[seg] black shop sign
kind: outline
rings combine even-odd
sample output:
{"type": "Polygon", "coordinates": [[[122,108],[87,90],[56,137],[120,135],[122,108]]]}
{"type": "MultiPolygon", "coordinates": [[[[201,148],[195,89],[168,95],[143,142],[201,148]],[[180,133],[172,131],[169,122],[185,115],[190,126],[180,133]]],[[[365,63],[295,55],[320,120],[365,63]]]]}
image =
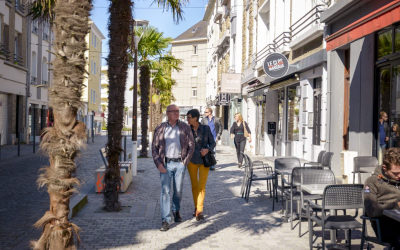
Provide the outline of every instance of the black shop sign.
{"type": "Polygon", "coordinates": [[[287,72],[289,68],[289,64],[287,59],[283,54],[279,53],[270,53],[266,58],[264,62],[263,68],[265,73],[272,78],[278,78],[284,76],[287,72]]]}

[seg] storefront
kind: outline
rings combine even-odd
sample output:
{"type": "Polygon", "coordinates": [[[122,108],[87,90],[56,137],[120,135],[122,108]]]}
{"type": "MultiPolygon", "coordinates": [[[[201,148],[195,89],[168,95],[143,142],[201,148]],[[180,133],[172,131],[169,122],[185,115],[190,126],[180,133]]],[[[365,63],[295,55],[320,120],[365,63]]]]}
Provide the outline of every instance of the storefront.
{"type": "Polygon", "coordinates": [[[380,112],[385,111],[388,116],[388,123],[391,131],[388,135],[387,147],[398,147],[397,140],[398,136],[397,128],[400,121],[400,26],[400,0],[387,1],[344,1],[336,3],[321,16],[321,20],[328,25],[326,38],[328,57],[328,79],[329,89],[328,106],[329,113],[328,117],[329,137],[328,150],[334,152],[333,163],[333,170],[337,176],[343,176],[345,182],[352,171],[351,157],[366,155],[378,156],[379,143],[378,122],[380,112]]]}
{"type": "Polygon", "coordinates": [[[315,161],[320,151],[324,149],[326,141],[326,109],[327,81],[326,54],[325,50],[321,49],[309,55],[288,65],[289,69],[282,77],[272,78],[267,75],[261,79],[269,85],[264,92],[264,108],[262,111],[265,118],[263,128],[265,132],[265,155],[284,156],[292,156],[309,160],[315,161]],[[276,128],[276,134],[268,133],[267,125],[269,124],[276,128]]]}

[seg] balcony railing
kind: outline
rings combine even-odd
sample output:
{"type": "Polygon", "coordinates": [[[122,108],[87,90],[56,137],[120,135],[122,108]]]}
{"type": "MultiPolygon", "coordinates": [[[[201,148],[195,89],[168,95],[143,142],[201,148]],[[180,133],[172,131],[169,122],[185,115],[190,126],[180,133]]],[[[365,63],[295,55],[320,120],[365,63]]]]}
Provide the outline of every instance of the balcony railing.
{"type": "Polygon", "coordinates": [[[36,85],[37,83],[37,77],[33,76],[31,76],[31,85],[36,85]]]}
{"type": "Polygon", "coordinates": [[[14,54],[13,60],[15,65],[16,64],[22,66],[23,66],[23,60],[22,56],[18,55],[19,54],[14,54]]]}
{"type": "Polygon", "coordinates": [[[21,0],[16,0],[15,5],[16,10],[22,13],[23,15],[25,12],[25,7],[23,3],[21,3],[21,0]]]}
{"type": "Polygon", "coordinates": [[[46,80],[42,80],[42,85],[46,85],[47,86],[48,85],[48,81],[46,80]]]}
{"type": "Polygon", "coordinates": [[[6,57],[6,60],[10,60],[10,50],[9,52],[8,46],[4,45],[6,44],[0,43],[0,55],[2,55],[6,57]]]}
{"type": "Polygon", "coordinates": [[[253,60],[249,67],[254,70],[258,62],[263,59],[269,54],[275,52],[280,49],[287,47],[295,36],[299,34],[303,31],[310,27],[310,25],[315,24],[320,24],[320,14],[324,11],[326,6],[322,5],[317,5],[314,7],[299,19],[295,23],[289,27],[289,31],[283,32],[274,39],[273,43],[269,44],[262,49],[258,52],[250,56],[253,60]]]}
{"type": "Polygon", "coordinates": [[[323,5],[317,5],[304,15],[291,26],[289,27],[292,39],[294,37],[314,23],[315,24],[321,23],[319,22],[321,13],[325,10],[325,6],[323,5]]]}

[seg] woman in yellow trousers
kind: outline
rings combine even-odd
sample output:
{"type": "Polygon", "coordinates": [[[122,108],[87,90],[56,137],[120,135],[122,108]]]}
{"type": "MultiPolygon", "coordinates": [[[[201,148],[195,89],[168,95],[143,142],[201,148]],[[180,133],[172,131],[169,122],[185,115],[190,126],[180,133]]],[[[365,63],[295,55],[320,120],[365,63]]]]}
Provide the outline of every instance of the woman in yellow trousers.
{"type": "Polygon", "coordinates": [[[202,125],[199,123],[200,113],[197,109],[193,109],[188,111],[187,116],[187,120],[192,129],[193,134],[195,142],[195,150],[193,155],[188,165],[188,171],[190,176],[192,188],[192,192],[195,209],[194,210],[193,216],[195,216],[197,221],[204,220],[203,210],[203,206],[205,197],[205,190],[209,171],[209,167],[205,167],[203,162],[203,158],[208,152],[212,152],[216,144],[210,129],[208,125],[202,125]]]}

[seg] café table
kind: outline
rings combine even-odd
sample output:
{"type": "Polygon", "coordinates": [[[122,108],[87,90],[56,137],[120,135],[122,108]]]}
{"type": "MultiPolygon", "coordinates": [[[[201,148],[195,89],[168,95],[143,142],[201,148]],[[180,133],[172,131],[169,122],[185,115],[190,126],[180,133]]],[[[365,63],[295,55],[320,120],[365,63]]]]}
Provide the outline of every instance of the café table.
{"type": "Polygon", "coordinates": [[[383,211],[383,215],[384,215],[390,218],[399,222],[400,222],[400,209],[392,209],[390,210],[385,210],[383,211]]]}

